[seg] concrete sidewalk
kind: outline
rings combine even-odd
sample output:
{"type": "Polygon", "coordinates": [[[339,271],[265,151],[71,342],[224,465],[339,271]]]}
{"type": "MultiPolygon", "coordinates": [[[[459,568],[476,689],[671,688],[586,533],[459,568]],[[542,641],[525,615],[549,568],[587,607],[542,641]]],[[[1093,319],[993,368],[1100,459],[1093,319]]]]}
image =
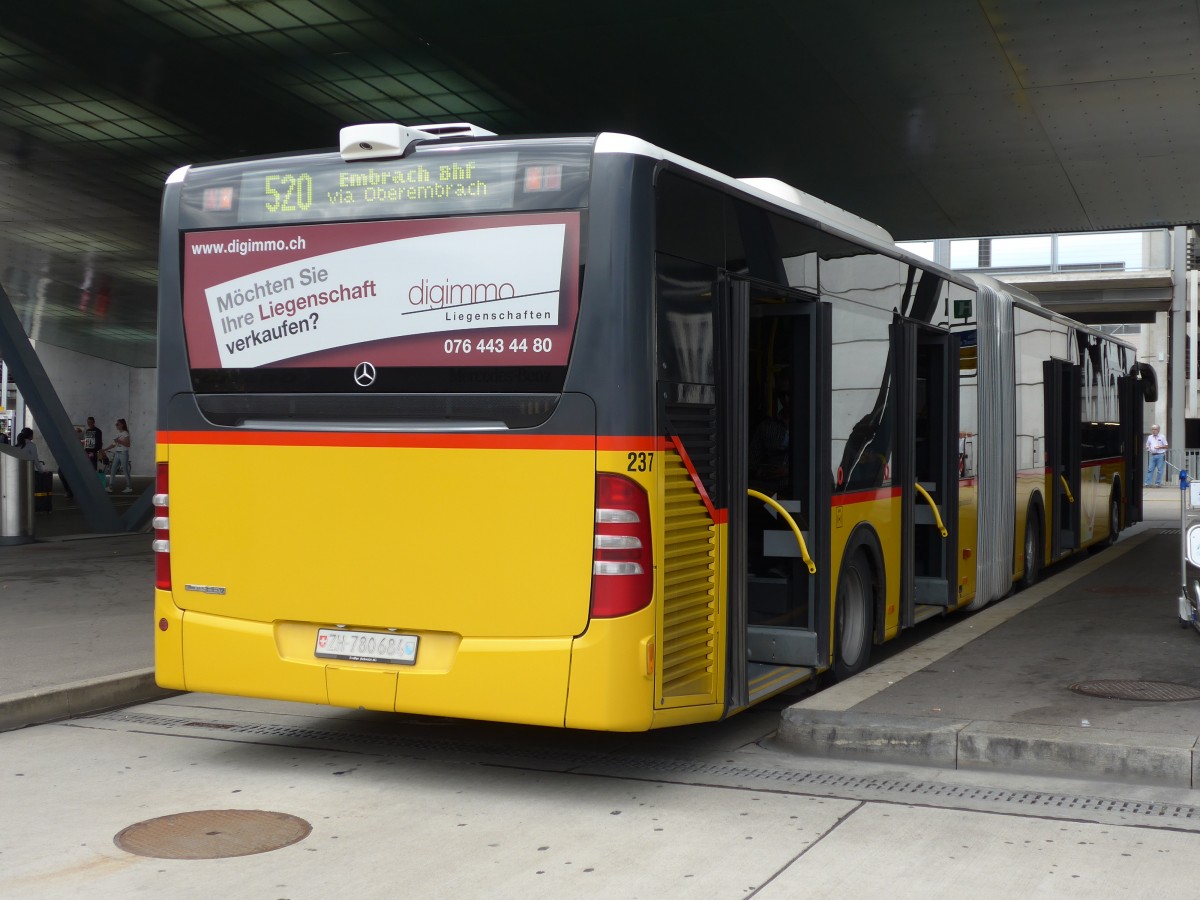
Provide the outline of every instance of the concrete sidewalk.
{"type": "Polygon", "coordinates": [[[154,684],[152,640],[153,614],[153,560],[148,533],[109,536],[90,536],[0,547],[0,731],[169,695],[154,684]]]}
{"type": "Polygon", "coordinates": [[[965,769],[988,769],[1188,787],[1200,786],[1200,635],[1179,625],[1177,601],[1181,583],[1179,490],[1147,491],[1146,522],[1127,531],[1115,546],[1052,568],[1041,583],[997,603],[903,653],[783,711],[778,741],[781,747],[808,755],[965,769]]]}

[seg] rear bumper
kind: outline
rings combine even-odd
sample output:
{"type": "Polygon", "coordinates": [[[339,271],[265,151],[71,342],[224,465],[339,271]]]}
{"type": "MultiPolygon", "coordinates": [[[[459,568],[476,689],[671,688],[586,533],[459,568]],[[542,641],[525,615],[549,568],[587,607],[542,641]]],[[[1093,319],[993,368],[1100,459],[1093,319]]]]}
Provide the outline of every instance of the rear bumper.
{"type": "Polygon", "coordinates": [[[314,656],[317,624],[289,622],[258,622],[177,610],[167,592],[156,592],[156,622],[167,621],[166,631],[156,626],[156,679],[162,687],[386,711],[491,720],[560,727],[564,724],[572,638],[467,638],[443,633],[421,633],[416,663],[412,666],[320,659],[314,656]]]}

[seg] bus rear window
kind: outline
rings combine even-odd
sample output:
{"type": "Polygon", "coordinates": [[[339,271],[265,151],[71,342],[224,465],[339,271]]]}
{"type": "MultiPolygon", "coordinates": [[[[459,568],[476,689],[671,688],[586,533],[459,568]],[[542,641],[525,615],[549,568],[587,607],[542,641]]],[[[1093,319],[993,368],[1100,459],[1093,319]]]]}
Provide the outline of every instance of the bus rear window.
{"type": "Polygon", "coordinates": [[[194,387],[199,392],[418,392],[560,391],[578,312],[580,213],[561,212],[276,226],[185,233],[182,237],[184,322],[194,387]]]}

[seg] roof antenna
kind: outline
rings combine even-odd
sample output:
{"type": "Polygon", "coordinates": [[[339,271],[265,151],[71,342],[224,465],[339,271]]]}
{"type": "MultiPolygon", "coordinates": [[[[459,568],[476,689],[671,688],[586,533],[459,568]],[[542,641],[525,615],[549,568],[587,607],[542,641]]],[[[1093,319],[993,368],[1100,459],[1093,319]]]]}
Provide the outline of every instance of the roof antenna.
{"type": "Polygon", "coordinates": [[[468,123],[425,124],[414,126],[405,126],[395,123],[370,123],[343,127],[340,132],[340,154],[346,161],[404,156],[414,142],[461,136],[495,136],[495,133],[468,123]]]}

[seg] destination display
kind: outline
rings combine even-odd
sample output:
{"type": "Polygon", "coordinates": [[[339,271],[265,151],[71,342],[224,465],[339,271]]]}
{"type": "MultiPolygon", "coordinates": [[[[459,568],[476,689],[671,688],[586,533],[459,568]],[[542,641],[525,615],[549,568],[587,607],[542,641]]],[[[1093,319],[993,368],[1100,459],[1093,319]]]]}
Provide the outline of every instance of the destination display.
{"type": "Polygon", "coordinates": [[[579,215],[565,212],[430,220],[339,223],[187,233],[183,243],[183,310],[190,364],[193,369],[246,369],[264,367],[354,367],[365,361],[375,367],[565,366],[578,307],[579,215]]]}
{"type": "Polygon", "coordinates": [[[476,155],[460,154],[381,161],[377,164],[333,167],[317,165],[248,172],[241,177],[236,198],[238,222],[242,224],[393,215],[434,215],[452,211],[511,209],[516,185],[517,153],[492,153],[476,155]]]}

